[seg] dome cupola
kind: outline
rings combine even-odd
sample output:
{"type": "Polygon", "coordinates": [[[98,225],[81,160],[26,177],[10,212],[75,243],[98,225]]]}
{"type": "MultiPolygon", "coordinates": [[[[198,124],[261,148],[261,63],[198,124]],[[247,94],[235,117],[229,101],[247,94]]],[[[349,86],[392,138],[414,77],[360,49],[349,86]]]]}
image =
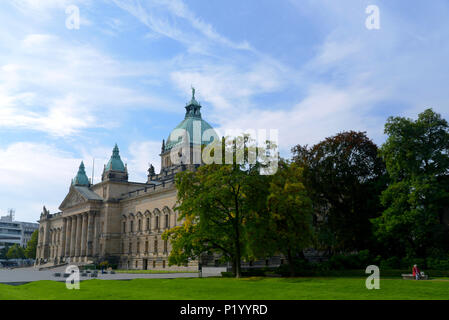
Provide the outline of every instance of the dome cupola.
{"type": "Polygon", "coordinates": [[[74,179],[72,181],[72,185],[77,186],[88,186],[90,185],[89,180],[87,176],[85,171],[85,167],[83,161],[82,161],[79,168],[78,172],[74,179]]]}

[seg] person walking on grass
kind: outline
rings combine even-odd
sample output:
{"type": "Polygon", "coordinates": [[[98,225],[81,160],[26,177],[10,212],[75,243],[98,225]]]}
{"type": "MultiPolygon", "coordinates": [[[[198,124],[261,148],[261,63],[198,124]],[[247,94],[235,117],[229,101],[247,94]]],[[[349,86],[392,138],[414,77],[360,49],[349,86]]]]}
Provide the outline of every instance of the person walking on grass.
{"type": "Polygon", "coordinates": [[[412,272],[413,270],[413,277],[417,280],[421,279],[420,278],[420,271],[416,264],[413,267],[412,272]]]}

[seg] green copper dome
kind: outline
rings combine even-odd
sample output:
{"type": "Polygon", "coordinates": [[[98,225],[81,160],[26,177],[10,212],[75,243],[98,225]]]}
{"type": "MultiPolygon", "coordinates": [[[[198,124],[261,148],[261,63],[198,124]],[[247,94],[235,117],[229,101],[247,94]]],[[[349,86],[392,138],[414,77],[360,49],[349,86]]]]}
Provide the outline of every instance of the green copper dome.
{"type": "Polygon", "coordinates": [[[195,90],[196,89],[192,88],[192,98],[190,102],[186,105],[186,113],[185,118],[170,134],[168,139],[164,146],[164,153],[170,150],[174,147],[182,142],[182,137],[180,137],[176,140],[172,140],[171,136],[174,131],[175,135],[179,135],[175,132],[178,129],[182,129],[188,132],[188,136],[191,144],[195,144],[198,145],[199,143],[195,141],[194,133],[194,129],[200,132],[201,145],[206,145],[210,143],[215,139],[217,141],[219,140],[218,136],[211,125],[204,120],[202,118],[200,110],[202,106],[195,100],[195,90]],[[212,130],[213,137],[210,137],[210,139],[205,139],[208,137],[203,137],[204,132],[208,130],[212,130]]]}
{"type": "Polygon", "coordinates": [[[120,157],[119,153],[119,149],[117,145],[118,144],[116,144],[113,150],[113,153],[105,169],[107,171],[111,170],[114,171],[120,171],[124,172],[125,171],[125,167],[120,157]]]}
{"type": "Polygon", "coordinates": [[[81,162],[78,173],[77,173],[76,177],[72,180],[72,184],[76,186],[89,186],[89,180],[87,176],[85,171],[85,167],[83,162],[81,162]]]}

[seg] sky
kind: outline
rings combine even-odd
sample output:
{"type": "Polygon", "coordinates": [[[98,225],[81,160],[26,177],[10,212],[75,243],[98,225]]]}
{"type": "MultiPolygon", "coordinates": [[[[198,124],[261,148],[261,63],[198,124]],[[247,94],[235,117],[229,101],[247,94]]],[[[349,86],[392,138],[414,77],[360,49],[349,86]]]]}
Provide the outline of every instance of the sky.
{"type": "Polygon", "coordinates": [[[131,181],[145,182],[150,162],[159,170],[161,143],[184,117],[186,102],[191,99],[191,86],[196,88],[196,96],[202,105],[202,116],[221,133],[228,129],[278,129],[281,156],[291,157],[290,149],[297,144],[313,144],[345,130],[363,130],[380,146],[385,140],[383,128],[388,116],[415,117],[429,106],[449,120],[449,4],[447,0],[417,1],[344,0],[226,0],[5,0],[0,3],[0,216],[14,207],[17,221],[37,221],[44,205],[53,213],[58,211],[82,160],[90,177],[95,159],[94,183],[100,181],[101,171],[117,142],[123,160],[127,163],[131,181]],[[379,9],[379,29],[368,29],[365,24],[371,13],[365,10],[372,4],[379,9]],[[73,26],[73,5],[79,10],[79,29],[73,26]]]}

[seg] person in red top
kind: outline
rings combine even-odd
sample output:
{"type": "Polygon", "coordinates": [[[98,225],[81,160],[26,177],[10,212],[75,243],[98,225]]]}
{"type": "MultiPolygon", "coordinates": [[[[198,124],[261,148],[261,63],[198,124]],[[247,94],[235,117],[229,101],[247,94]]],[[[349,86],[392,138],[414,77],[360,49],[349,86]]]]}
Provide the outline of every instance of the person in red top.
{"type": "Polygon", "coordinates": [[[420,271],[416,264],[413,267],[412,272],[413,270],[413,275],[416,280],[419,280],[420,278],[420,271]]]}

